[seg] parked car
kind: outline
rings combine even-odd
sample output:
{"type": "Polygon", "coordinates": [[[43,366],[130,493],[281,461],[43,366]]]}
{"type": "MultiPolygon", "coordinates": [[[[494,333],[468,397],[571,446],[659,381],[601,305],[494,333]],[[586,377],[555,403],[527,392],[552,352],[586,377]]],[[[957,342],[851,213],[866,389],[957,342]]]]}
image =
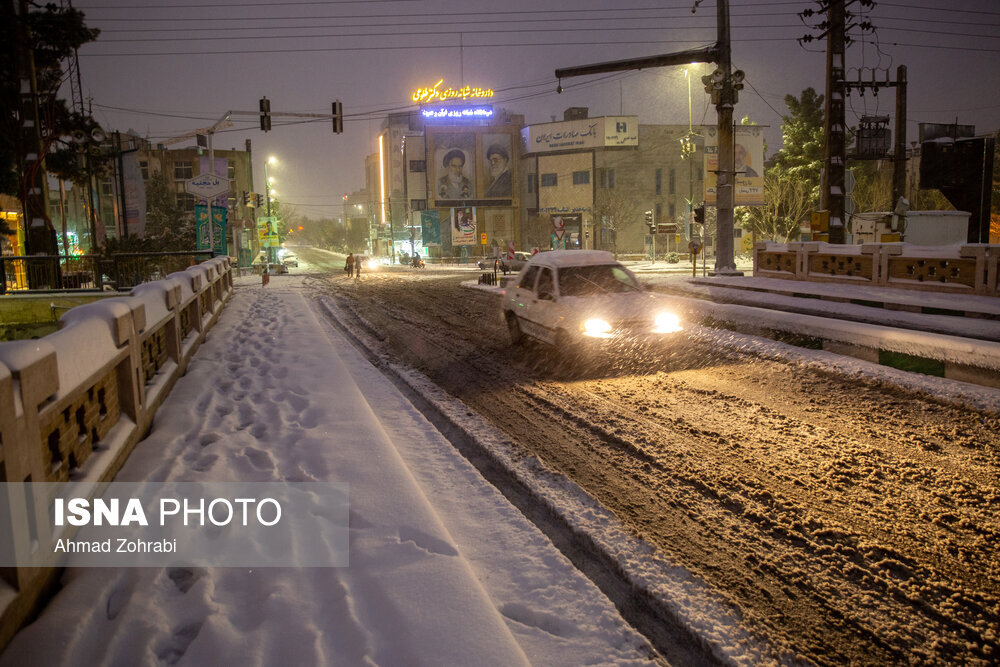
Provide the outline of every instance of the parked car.
{"type": "Polygon", "coordinates": [[[298,259],[296,255],[290,252],[285,254],[282,258],[281,262],[285,267],[291,266],[298,267],[299,265],[298,259]]]}
{"type": "Polygon", "coordinates": [[[502,307],[511,342],[516,345],[528,338],[556,347],[557,352],[570,355],[594,352],[612,347],[617,343],[660,344],[682,330],[681,322],[664,298],[645,289],[628,269],[615,260],[611,252],[588,250],[557,250],[537,254],[529,259],[514,281],[505,290],[502,307]]]}

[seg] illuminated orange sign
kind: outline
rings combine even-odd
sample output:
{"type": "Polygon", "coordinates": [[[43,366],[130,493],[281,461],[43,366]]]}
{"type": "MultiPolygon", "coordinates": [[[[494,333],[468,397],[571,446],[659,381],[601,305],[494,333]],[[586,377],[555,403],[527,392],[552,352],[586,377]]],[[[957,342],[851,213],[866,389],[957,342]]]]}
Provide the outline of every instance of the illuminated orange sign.
{"type": "Polygon", "coordinates": [[[440,79],[433,87],[427,88],[419,88],[412,93],[412,100],[419,104],[437,101],[479,99],[489,98],[493,97],[494,93],[493,89],[488,89],[466,86],[456,89],[450,87],[442,89],[443,79],[440,79]]]}

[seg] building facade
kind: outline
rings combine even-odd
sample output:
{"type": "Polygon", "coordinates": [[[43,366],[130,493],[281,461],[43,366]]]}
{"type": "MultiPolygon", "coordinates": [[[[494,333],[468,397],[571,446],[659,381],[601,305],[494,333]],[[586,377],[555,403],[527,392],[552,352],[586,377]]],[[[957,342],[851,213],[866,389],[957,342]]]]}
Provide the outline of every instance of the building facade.
{"type": "Polygon", "coordinates": [[[689,223],[691,207],[701,204],[704,184],[700,136],[685,125],[639,125],[637,116],[589,117],[585,107],[567,109],[563,121],[526,126],[522,132],[524,159],[522,234],[526,249],[573,248],[603,249],[625,254],[650,254],[655,244],[658,257],[663,252],[686,252],[691,232],[689,223]],[[656,230],[652,235],[647,224],[647,211],[656,230]]]}
{"type": "Polygon", "coordinates": [[[388,116],[378,138],[378,152],[366,162],[366,184],[376,216],[378,254],[388,255],[417,252],[424,256],[463,259],[493,255],[507,249],[520,248],[520,205],[518,184],[521,153],[519,135],[525,119],[487,102],[493,91],[465,87],[459,91],[437,87],[414,92],[414,101],[420,105],[418,110],[388,116]]]}

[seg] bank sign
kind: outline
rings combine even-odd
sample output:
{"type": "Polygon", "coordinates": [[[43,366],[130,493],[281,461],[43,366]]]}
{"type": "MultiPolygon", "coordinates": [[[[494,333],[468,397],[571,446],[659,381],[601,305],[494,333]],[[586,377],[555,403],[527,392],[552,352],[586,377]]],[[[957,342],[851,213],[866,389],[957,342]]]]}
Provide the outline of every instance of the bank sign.
{"type": "Polygon", "coordinates": [[[532,125],[522,130],[522,138],[527,153],[534,153],[593,148],[600,148],[638,145],[638,116],[611,116],[532,125]]]}

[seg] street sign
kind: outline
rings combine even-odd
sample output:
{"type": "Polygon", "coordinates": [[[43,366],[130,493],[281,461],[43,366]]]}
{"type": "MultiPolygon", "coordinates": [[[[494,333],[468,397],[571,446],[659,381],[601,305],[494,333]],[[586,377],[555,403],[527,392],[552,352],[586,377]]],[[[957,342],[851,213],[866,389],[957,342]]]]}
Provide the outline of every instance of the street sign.
{"type": "Polygon", "coordinates": [[[204,173],[194,177],[185,181],[185,192],[199,197],[210,198],[228,192],[230,180],[211,173],[204,173]]]}

